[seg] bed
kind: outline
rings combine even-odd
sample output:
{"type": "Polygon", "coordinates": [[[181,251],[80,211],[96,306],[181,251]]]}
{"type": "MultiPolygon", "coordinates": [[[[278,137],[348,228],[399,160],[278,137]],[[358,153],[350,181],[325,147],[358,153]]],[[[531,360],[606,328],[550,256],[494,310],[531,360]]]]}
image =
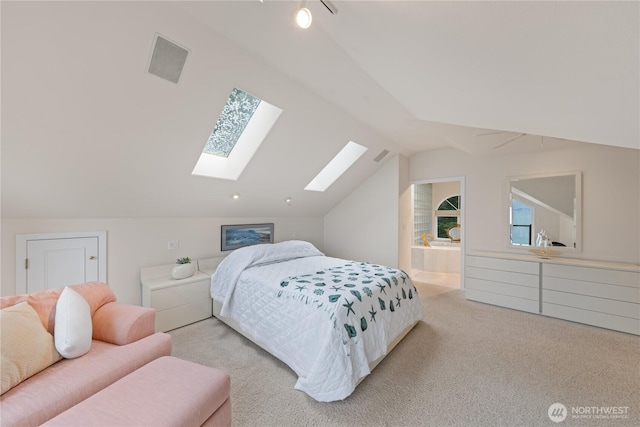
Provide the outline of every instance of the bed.
{"type": "Polygon", "coordinates": [[[315,400],[327,402],[345,399],[384,357],[424,316],[416,289],[408,275],[401,270],[375,264],[345,260],[325,256],[309,242],[288,241],[273,244],[261,244],[237,249],[221,261],[211,276],[211,291],[215,316],[288,365],[299,376],[295,388],[306,393],[315,400]]]}

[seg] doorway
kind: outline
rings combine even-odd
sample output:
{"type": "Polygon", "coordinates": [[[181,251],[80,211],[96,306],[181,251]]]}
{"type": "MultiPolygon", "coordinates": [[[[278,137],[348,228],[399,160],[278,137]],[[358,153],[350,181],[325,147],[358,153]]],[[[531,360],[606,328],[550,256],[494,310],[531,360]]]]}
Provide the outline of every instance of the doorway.
{"type": "Polygon", "coordinates": [[[413,222],[411,249],[411,276],[414,281],[452,290],[457,289],[463,289],[465,232],[464,223],[464,177],[447,178],[416,181],[411,183],[412,202],[411,207],[413,222]]]}

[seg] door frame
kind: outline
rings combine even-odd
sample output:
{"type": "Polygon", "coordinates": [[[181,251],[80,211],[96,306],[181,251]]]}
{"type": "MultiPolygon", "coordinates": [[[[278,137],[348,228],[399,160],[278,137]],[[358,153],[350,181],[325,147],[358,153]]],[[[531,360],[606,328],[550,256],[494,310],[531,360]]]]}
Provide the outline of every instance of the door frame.
{"type": "Polygon", "coordinates": [[[97,231],[95,232],[75,232],[53,233],[17,234],[16,237],[16,294],[22,294],[27,292],[27,275],[25,267],[25,260],[27,257],[27,246],[29,241],[80,238],[97,237],[98,241],[98,281],[107,283],[107,231],[97,231]]]}

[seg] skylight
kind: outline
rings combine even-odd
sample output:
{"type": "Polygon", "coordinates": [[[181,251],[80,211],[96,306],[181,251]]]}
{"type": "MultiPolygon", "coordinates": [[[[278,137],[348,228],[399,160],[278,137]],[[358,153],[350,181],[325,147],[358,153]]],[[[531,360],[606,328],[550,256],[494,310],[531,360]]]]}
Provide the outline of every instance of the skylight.
{"type": "Polygon", "coordinates": [[[203,176],[233,180],[237,180],[259,147],[282,112],[282,110],[239,89],[234,87],[221,113],[211,134],[206,142],[203,150],[191,174],[203,176]]]}
{"type": "Polygon", "coordinates": [[[352,141],[349,141],[345,146],[325,167],[305,188],[305,190],[323,192],[329,187],[348,169],[367,151],[367,148],[352,141]]]}
{"type": "Polygon", "coordinates": [[[223,157],[228,157],[250,120],[262,100],[234,87],[205,146],[203,152],[223,157]]]}

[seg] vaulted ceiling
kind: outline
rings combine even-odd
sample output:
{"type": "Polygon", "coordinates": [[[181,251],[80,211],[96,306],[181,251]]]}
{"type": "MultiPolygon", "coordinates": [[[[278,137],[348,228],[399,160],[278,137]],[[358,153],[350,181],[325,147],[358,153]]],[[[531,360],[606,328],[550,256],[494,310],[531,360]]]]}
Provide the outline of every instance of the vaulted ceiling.
{"type": "Polygon", "coordinates": [[[292,16],[300,1],[247,1],[145,2],[1,2],[2,72],[2,215],[6,217],[303,216],[322,216],[381,166],[372,160],[383,150],[404,154],[450,146],[483,157],[587,143],[639,148],[639,4],[635,2],[515,2],[333,1],[339,14],[331,15],[318,0],[306,1],[315,18],[307,31],[293,26],[292,16]],[[232,87],[239,87],[283,109],[282,114],[238,182],[192,176],[191,171],[232,87]],[[160,33],[191,51],[178,85],[146,73],[154,34],[160,33]],[[322,194],[302,189],[350,139],[370,149],[344,176],[322,194]],[[525,135],[498,149],[492,148],[520,134],[525,135]],[[508,132],[477,136],[495,130],[508,132]]]}

